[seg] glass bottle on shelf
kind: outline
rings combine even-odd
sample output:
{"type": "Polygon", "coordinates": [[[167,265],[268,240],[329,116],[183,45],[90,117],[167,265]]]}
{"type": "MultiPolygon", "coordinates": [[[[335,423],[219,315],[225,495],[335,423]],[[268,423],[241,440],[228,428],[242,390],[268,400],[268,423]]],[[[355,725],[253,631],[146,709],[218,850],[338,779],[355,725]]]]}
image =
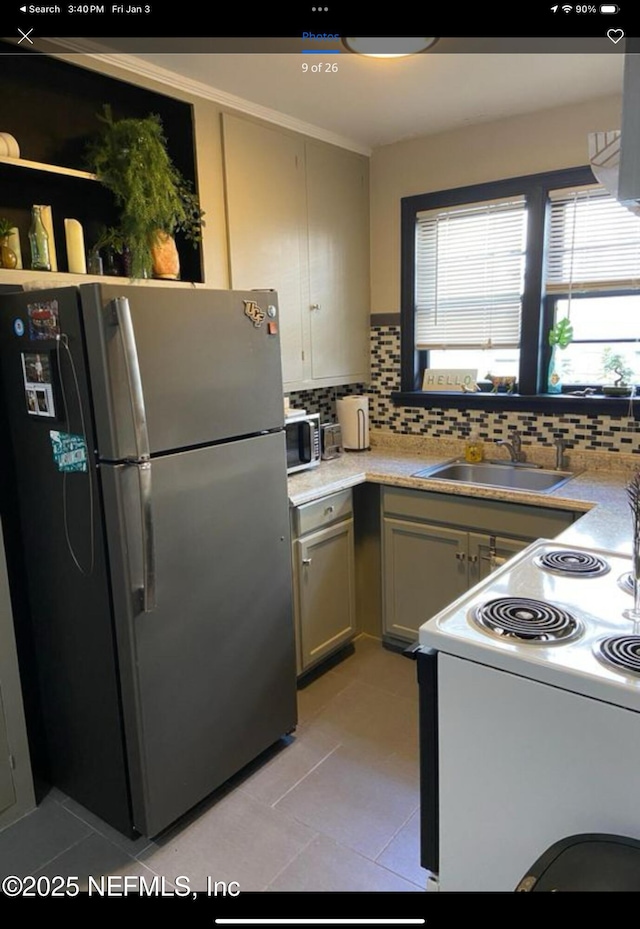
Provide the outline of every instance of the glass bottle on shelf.
{"type": "Polygon", "coordinates": [[[32,208],[32,219],[29,234],[29,238],[31,254],[31,269],[51,271],[51,264],[48,234],[43,223],[40,206],[34,205],[32,208]]]}

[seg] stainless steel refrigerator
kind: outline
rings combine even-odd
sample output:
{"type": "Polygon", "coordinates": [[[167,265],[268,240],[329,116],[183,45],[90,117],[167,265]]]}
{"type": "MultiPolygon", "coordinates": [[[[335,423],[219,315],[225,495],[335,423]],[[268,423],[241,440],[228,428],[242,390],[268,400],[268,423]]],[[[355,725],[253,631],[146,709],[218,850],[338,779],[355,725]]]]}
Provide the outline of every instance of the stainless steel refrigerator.
{"type": "Polygon", "coordinates": [[[276,294],[104,283],[0,296],[0,360],[10,453],[14,462],[20,542],[24,560],[33,656],[24,660],[22,672],[35,676],[51,782],[122,832],[155,836],[296,726],[296,687],[282,383],[276,294]]]}

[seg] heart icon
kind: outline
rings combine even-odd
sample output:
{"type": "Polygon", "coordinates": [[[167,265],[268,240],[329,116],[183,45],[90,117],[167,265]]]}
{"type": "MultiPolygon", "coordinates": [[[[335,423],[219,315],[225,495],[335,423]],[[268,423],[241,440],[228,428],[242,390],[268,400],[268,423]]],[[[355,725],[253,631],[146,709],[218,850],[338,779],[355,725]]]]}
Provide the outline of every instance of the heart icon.
{"type": "Polygon", "coordinates": [[[622,29],[613,29],[608,29],[607,36],[615,45],[624,37],[624,33],[622,29]]]}

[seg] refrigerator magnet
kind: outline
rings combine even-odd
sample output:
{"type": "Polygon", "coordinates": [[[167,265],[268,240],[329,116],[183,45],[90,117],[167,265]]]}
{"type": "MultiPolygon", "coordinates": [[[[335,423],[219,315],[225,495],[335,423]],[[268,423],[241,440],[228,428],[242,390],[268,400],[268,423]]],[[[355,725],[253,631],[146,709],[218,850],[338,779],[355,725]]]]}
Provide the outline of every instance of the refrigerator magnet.
{"type": "Polygon", "coordinates": [[[14,320],[13,325],[13,329],[16,336],[21,337],[24,335],[25,329],[22,319],[18,317],[14,320]]]}
{"type": "Polygon", "coordinates": [[[56,416],[53,392],[50,353],[43,352],[41,353],[21,353],[24,387],[28,415],[52,418],[56,416]]]}
{"type": "Polygon", "coordinates": [[[84,436],[51,430],[49,434],[52,446],[53,457],[59,472],[88,472],[88,458],[87,447],[84,436]]]}
{"type": "Polygon", "coordinates": [[[265,313],[255,300],[244,300],[244,313],[253,323],[254,327],[259,328],[261,325],[265,317],[265,313]]]}
{"type": "Polygon", "coordinates": [[[59,309],[57,300],[51,300],[30,304],[27,307],[29,326],[29,339],[34,340],[54,339],[60,335],[59,309]]]}

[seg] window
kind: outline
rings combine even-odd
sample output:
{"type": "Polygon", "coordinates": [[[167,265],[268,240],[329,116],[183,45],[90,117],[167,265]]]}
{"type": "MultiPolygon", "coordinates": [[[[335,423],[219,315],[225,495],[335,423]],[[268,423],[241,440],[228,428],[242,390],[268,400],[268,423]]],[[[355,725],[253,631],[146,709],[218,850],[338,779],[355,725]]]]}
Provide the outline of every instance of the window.
{"type": "Polygon", "coordinates": [[[612,384],[618,377],[630,384],[640,381],[640,220],[599,186],[550,192],[546,271],[546,291],[552,323],[563,318],[570,318],[574,333],[573,342],[561,353],[561,373],[563,385],[572,386],[612,384]]]}
{"type": "Polygon", "coordinates": [[[446,367],[479,368],[482,361],[487,366],[508,367],[507,373],[516,375],[519,355],[521,303],[525,260],[526,210],[524,198],[520,197],[441,210],[421,212],[416,216],[416,266],[415,339],[417,350],[429,352],[429,367],[446,367]]]}
{"type": "MultiPolygon", "coordinates": [[[[420,391],[425,367],[475,369],[481,381],[489,374],[517,376],[517,394],[508,405],[532,405],[532,398],[545,396],[549,358],[548,331],[557,321],[569,317],[574,335],[572,343],[560,353],[564,397],[545,397],[545,408],[568,409],[568,393],[578,391],[602,394],[602,386],[623,377],[629,384],[640,383],[640,219],[595,183],[591,168],[585,167],[407,198],[402,201],[402,390],[395,398],[403,404],[442,405],[448,398],[420,391]]],[[[494,397],[450,394],[451,405],[497,406],[494,397]]]]}

